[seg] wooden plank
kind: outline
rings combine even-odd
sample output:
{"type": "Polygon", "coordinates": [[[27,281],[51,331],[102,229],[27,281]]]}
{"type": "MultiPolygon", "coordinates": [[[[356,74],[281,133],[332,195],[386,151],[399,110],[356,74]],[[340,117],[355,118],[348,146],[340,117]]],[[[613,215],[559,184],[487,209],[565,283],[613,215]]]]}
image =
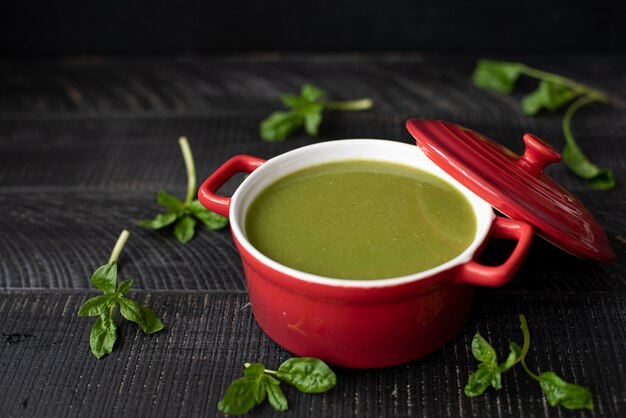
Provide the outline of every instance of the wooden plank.
{"type": "MultiPolygon", "coordinates": [[[[216,405],[230,381],[240,375],[244,361],[262,361],[269,367],[276,367],[291,355],[267,338],[254,321],[244,293],[166,292],[134,294],[140,301],[153,307],[167,326],[167,331],[149,336],[141,334],[135,325],[118,320],[120,340],[113,353],[98,361],[89,353],[88,336],[93,318],[78,318],[75,313],[90,294],[79,292],[25,292],[5,294],[0,301],[1,332],[8,335],[19,334],[12,343],[0,344],[0,415],[5,416],[166,416],[218,416],[216,405]]],[[[510,417],[562,416],[565,410],[548,407],[537,384],[518,367],[504,376],[502,391],[489,390],[483,397],[468,398],[461,394],[467,379],[478,363],[471,356],[470,342],[474,332],[479,331],[503,357],[510,341],[522,342],[517,313],[526,314],[533,337],[527,364],[535,370],[553,370],[567,380],[592,387],[597,416],[616,417],[626,415],[626,370],[622,361],[626,331],[626,294],[501,294],[479,295],[470,322],[454,340],[427,357],[401,366],[370,370],[350,370],[337,368],[338,386],[325,395],[305,395],[285,386],[291,408],[284,416],[372,417],[385,416],[478,416],[510,417]]],[[[268,404],[255,411],[254,416],[274,416],[268,404]]]]}

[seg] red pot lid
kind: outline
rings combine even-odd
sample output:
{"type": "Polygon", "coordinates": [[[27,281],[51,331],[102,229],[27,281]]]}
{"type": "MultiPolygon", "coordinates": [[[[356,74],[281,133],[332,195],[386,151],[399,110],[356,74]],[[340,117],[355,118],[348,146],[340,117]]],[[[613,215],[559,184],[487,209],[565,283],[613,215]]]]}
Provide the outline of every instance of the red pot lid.
{"type": "Polygon", "coordinates": [[[409,120],[406,126],[424,153],[441,168],[495,208],[510,218],[525,221],[533,225],[539,235],[566,251],[581,258],[590,258],[605,262],[613,262],[615,255],[604,231],[589,210],[576,198],[543,172],[547,165],[561,160],[561,155],[553,148],[532,134],[524,134],[525,152],[521,157],[487,137],[457,124],[438,120],[409,120]]]}

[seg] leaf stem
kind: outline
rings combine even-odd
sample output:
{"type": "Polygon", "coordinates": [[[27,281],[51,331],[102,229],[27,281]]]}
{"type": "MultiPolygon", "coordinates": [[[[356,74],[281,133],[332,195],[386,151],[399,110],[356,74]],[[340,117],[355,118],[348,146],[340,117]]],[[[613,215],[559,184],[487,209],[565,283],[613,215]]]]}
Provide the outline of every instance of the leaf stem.
{"type": "Polygon", "coordinates": [[[540,380],[538,376],[529,370],[525,363],[525,357],[529,351],[530,341],[530,336],[528,326],[524,315],[520,313],[519,318],[521,323],[520,327],[522,331],[524,340],[523,343],[522,352],[520,356],[520,361],[522,366],[528,375],[530,375],[534,379],[538,381],[540,380]]]}
{"type": "MultiPolygon", "coordinates": [[[[271,370],[267,369],[264,369],[264,373],[276,375],[279,372],[271,370]]],[[[249,368],[251,365],[252,364],[247,362],[245,363],[244,364],[245,368],[249,368]]]]}
{"type": "Polygon", "coordinates": [[[196,193],[196,173],[195,166],[191,150],[187,139],[184,135],[179,138],[179,143],[183,156],[185,163],[188,181],[187,188],[187,192],[186,197],[184,202],[185,206],[189,205],[193,199],[196,193]]]}
{"type": "Polygon", "coordinates": [[[581,94],[585,94],[592,97],[596,100],[605,103],[609,103],[609,96],[598,90],[593,89],[585,85],[563,76],[549,72],[540,70],[524,65],[522,72],[526,75],[531,77],[556,83],[570,88],[576,92],[581,94]]]}
{"type": "Polygon", "coordinates": [[[563,118],[562,125],[562,129],[566,140],[569,146],[575,148],[580,151],[576,143],[571,130],[571,121],[575,113],[581,108],[589,104],[599,100],[595,97],[590,95],[586,95],[579,98],[570,105],[566,111],[563,118]]]}
{"type": "Polygon", "coordinates": [[[369,98],[365,98],[356,100],[348,101],[324,101],[320,102],[325,108],[333,110],[348,111],[356,111],[367,110],[372,108],[374,104],[373,100],[369,98]]]}
{"type": "Polygon", "coordinates": [[[130,235],[129,231],[125,229],[121,232],[121,233],[114,247],[110,257],[109,262],[110,263],[117,261],[118,257],[130,235]]]}

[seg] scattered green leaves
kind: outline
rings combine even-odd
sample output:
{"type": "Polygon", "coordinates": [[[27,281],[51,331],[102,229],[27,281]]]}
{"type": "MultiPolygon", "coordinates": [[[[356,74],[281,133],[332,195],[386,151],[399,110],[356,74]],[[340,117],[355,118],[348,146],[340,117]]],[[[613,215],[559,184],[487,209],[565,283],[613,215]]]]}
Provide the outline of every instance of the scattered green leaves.
{"type": "Polygon", "coordinates": [[[563,153],[563,161],[577,175],[585,179],[590,187],[598,189],[609,189],[615,187],[615,181],[611,171],[605,168],[601,168],[592,163],[582,151],[576,142],[571,130],[571,120],[576,111],[582,107],[594,102],[609,103],[608,95],[562,76],[530,67],[522,63],[487,60],[479,60],[473,75],[473,80],[476,86],[507,94],[513,91],[518,78],[523,75],[540,80],[538,88],[525,96],[522,100],[522,108],[525,114],[530,116],[535,115],[544,109],[553,112],[569,104],[563,118],[562,128],[566,143],[563,153]]]}
{"type": "Polygon", "coordinates": [[[216,230],[224,228],[228,223],[228,218],[224,217],[205,208],[198,200],[193,198],[197,194],[196,183],[196,174],[194,161],[188,141],[185,137],[180,137],[179,142],[186,166],[188,181],[187,193],[184,201],[163,191],[157,192],[157,201],[159,205],[164,206],[167,210],[166,212],[158,215],[154,218],[140,221],[138,226],[156,230],[172,225],[174,226],[174,236],[182,243],[187,243],[194,237],[197,221],[202,222],[209,230],[216,230]]]}
{"type": "Polygon", "coordinates": [[[261,363],[245,363],[244,376],[233,381],[228,388],[224,396],[218,403],[219,410],[227,414],[236,415],[244,414],[267,399],[273,408],[279,411],[288,410],[288,401],[280,387],[280,379],[306,393],[322,393],[328,391],[336,385],[336,374],[322,361],[316,358],[305,357],[301,358],[292,358],[282,363],[277,371],[269,370],[261,363]]]}
{"type": "Polygon", "coordinates": [[[138,324],[146,334],[150,334],[162,330],[164,325],[150,308],[124,296],[131,288],[133,280],[127,279],[117,284],[117,258],[130,234],[124,229],[118,239],[108,263],[98,268],[91,277],[91,282],[106,294],[91,298],[84,303],[78,312],[78,316],[94,316],[98,317],[91,330],[90,337],[90,346],[92,352],[98,359],[112,352],[114,344],[117,338],[117,328],[114,318],[115,306],[119,304],[121,313],[124,318],[138,324]]]}
{"type": "Polygon", "coordinates": [[[321,100],[327,93],[312,84],[305,84],[302,88],[299,96],[288,94],[282,95],[281,99],[284,105],[291,109],[290,111],[276,111],[260,123],[260,135],[263,140],[270,142],[281,141],[303,127],[308,135],[313,137],[317,136],[322,119],[324,109],[347,111],[358,111],[373,108],[373,101],[368,98],[350,101],[325,101],[321,100]]]}
{"type": "Polygon", "coordinates": [[[523,348],[514,342],[509,343],[510,353],[504,363],[498,364],[495,350],[477,331],[472,342],[472,351],[476,359],[480,361],[477,371],[471,374],[468,383],[465,387],[465,393],[468,397],[481,395],[490,385],[496,389],[501,389],[501,375],[519,362],[527,374],[539,382],[541,388],[551,406],[562,406],[568,409],[585,409],[593,410],[592,394],[589,390],[581,386],[565,382],[553,372],[543,372],[539,376],[529,370],[525,362],[525,358],[530,346],[530,336],[525,316],[519,314],[524,340],[523,348]]]}

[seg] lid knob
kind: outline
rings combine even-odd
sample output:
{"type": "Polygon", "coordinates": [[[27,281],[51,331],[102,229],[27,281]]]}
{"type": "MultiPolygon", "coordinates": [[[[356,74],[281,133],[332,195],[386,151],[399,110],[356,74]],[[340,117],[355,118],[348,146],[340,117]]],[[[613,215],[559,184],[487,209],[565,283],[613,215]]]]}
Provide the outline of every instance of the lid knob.
{"type": "Polygon", "coordinates": [[[525,145],[525,149],[524,153],[517,163],[525,170],[535,177],[539,176],[543,171],[546,166],[552,163],[561,161],[561,156],[557,150],[533,134],[526,133],[523,137],[525,145]]]}

